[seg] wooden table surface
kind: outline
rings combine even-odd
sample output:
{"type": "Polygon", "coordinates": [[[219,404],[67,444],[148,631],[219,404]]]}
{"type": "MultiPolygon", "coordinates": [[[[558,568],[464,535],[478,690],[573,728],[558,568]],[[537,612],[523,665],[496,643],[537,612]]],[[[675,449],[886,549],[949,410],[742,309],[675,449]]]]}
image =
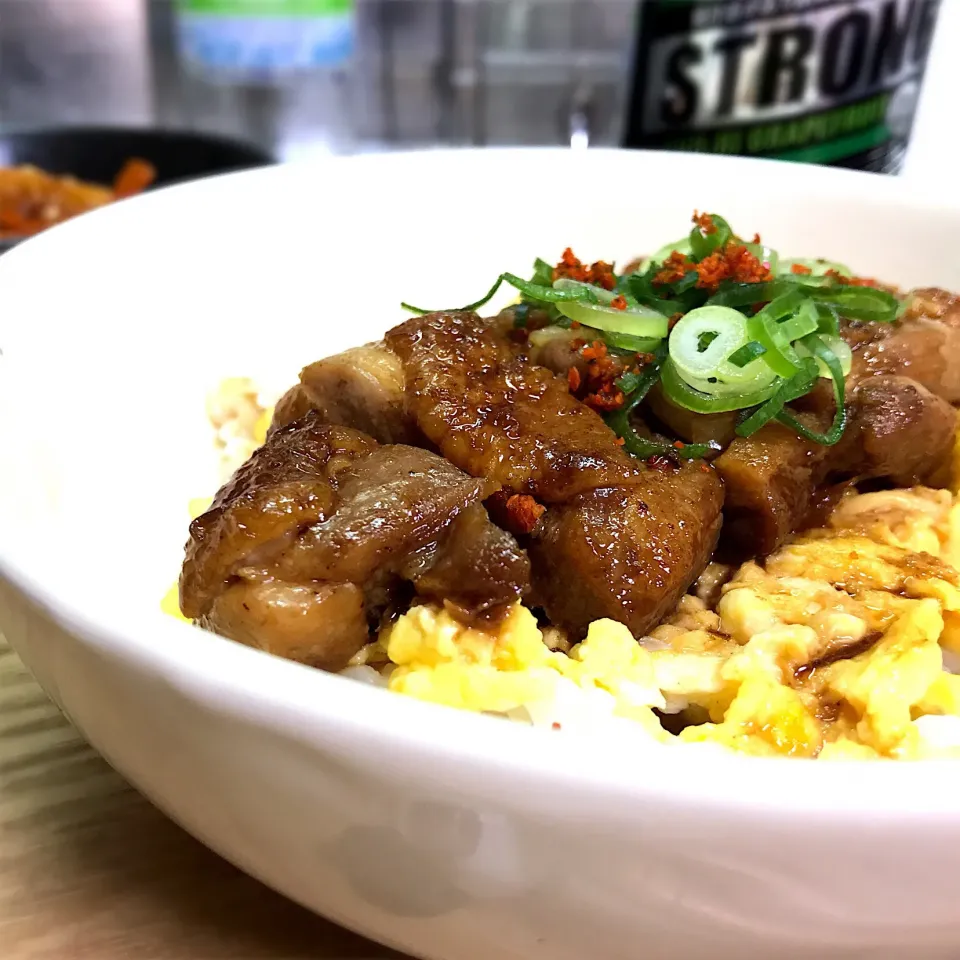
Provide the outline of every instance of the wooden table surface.
{"type": "Polygon", "coordinates": [[[355,936],[307,912],[236,870],[171,823],[112,770],[79,736],[47,698],[0,635],[0,954],[4,960],[353,960],[403,960],[399,955],[355,936]]]}

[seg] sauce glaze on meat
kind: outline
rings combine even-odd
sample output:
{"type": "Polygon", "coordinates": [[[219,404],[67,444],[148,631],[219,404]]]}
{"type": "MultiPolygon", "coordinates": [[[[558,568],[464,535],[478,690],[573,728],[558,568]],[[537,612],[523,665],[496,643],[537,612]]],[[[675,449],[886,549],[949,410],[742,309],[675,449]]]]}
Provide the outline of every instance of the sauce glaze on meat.
{"type": "MultiPolygon", "coordinates": [[[[601,416],[571,393],[564,370],[568,341],[538,353],[510,340],[505,323],[454,310],[413,318],[389,331],[384,339],[311,364],[277,406],[267,441],[220,492],[209,511],[192,523],[181,580],[181,609],[204,626],[248,644],[327,669],[340,669],[372,637],[382,622],[418,596],[444,604],[463,618],[494,614],[521,598],[576,638],[597,618],[617,619],[641,637],[670,611],[708,564],[720,539],[720,552],[737,559],[772,552],[806,522],[816,505],[849,482],[865,479],[907,485],[928,480],[952,454],[960,389],[960,301],[942,290],[917,290],[902,320],[890,325],[843,322],[840,330],[854,352],[847,383],[848,427],[837,446],[817,445],[774,421],[749,438],[733,437],[735,416],[697,417],[670,405],[655,390],[648,407],[653,430],[666,426],[688,441],[695,430],[722,437],[725,448],[712,467],[703,461],[646,463],[628,455],[601,416]],[[536,506],[528,526],[511,524],[505,508],[518,494],[536,506]]],[[[795,405],[795,414],[811,429],[823,431],[834,415],[832,392],[825,382],[795,405]]]]}

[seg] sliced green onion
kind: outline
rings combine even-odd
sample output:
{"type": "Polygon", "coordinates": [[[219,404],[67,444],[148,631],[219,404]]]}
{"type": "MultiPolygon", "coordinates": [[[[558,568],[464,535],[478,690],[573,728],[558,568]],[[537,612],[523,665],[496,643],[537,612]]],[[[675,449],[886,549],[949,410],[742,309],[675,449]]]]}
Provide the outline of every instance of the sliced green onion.
{"type": "Polygon", "coordinates": [[[799,361],[789,341],[780,330],[778,321],[791,316],[801,307],[804,298],[799,290],[794,289],[770,302],[758,313],[748,318],[747,328],[750,339],[760,342],[767,349],[763,359],[779,376],[786,378],[792,377],[800,366],[799,361]]]}
{"type": "Polygon", "coordinates": [[[689,312],[678,321],[670,333],[669,342],[670,357],[680,376],[692,386],[713,396],[739,393],[762,388],[773,381],[776,374],[762,358],[742,366],[731,364],[728,358],[737,352],[749,342],[746,318],[739,312],[729,307],[705,306],[689,312]]]}
{"type": "Polygon", "coordinates": [[[793,258],[780,261],[779,275],[791,275],[801,277],[819,277],[824,276],[831,272],[848,277],[852,276],[850,269],[841,263],[821,259],[799,258],[793,258]],[[808,274],[804,273],[795,274],[792,269],[794,265],[805,268],[810,271],[808,274]]]}
{"type": "Polygon", "coordinates": [[[483,306],[492,299],[499,289],[504,280],[511,282],[508,278],[513,275],[506,274],[502,274],[496,281],[484,297],[468,305],[456,308],[446,308],[442,310],[434,310],[417,307],[405,302],[401,302],[401,307],[410,312],[421,315],[438,312],[446,312],[473,311],[483,306]]]}
{"type": "Polygon", "coordinates": [[[563,278],[550,285],[544,285],[525,280],[510,273],[504,273],[501,278],[530,299],[538,302],[557,303],[572,301],[580,301],[602,303],[608,292],[592,285],[563,278]]]}
{"type": "Polygon", "coordinates": [[[677,252],[689,257],[692,253],[691,243],[689,235],[673,243],[663,246],[641,264],[638,273],[646,273],[652,265],[661,264],[669,258],[673,252],[677,252]]]}
{"type": "Polygon", "coordinates": [[[564,277],[552,282],[551,287],[554,291],[558,291],[571,296],[566,296],[562,299],[584,299],[588,302],[595,303],[608,304],[616,297],[616,293],[596,285],[564,277]]]}
{"type": "Polygon", "coordinates": [[[710,215],[715,229],[712,233],[705,233],[699,225],[695,224],[688,237],[688,241],[690,252],[695,260],[700,261],[725,245],[732,238],[732,231],[726,220],[718,215],[710,215]]]}
{"type": "Polygon", "coordinates": [[[890,292],[871,287],[840,285],[822,288],[809,288],[809,295],[832,306],[840,315],[851,319],[887,323],[895,322],[900,301],[890,292]]]}
{"type": "Polygon", "coordinates": [[[649,391],[660,377],[661,369],[667,353],[666,346],[662,343],[653,351],[654,359],[639,371],[626,373],[616,380],[615,384],[626,396],[631,410],[641,401],[645,398],[649,391]]]}
{"type": "Polygon", "coordinates": [[[531,281],[537,284],[547,286],[551,285],[553,281],[553,266],[540,258],[536,258],[534,265],[534,272],[531,281]]]}
{"type": "Polygon", "coordinates": [[[683,311],[683,304],[677,300],[662,298],[653,287],[652,282],[653,271],[643,274],[637,273],[622,277],[618,282],[618,290],[630,296],[639,303],[649,306],[668,317],[683,311]]]}
{"type": "MultiPolygon", "coordinates": [[[[849,345],[839,336],[825,334],[820,336],[821,340],[837,359],[844,379],[848,376],[852,367],[852,351],[849,345]]],[[[832,379],[832,373],[829,366],[820,357],[816,357],[820,377],[832,379]]],[[[794,345],[796,352],[801,358],[813,356],[807,347],[803,339],[794,345]]]]}
{"type": "Polygon", "coordinates": [[[692,270],[686,273],[682,278],[671,285],[671,287],[676,294],[682,294],[695,287],[699,279],[699,275],[696,271],[692,270]]]}
{"type": "Polygon", "coordinates": [[[648,460],[652,457],[659,456],[673,457],[682,460],[702,459],[713,454],[719,453],[723,448],[716,440],[702,443],[682,443],[679,447],[668,441],[658,441],[639,436],[629,425],[621,432],[622,426],[615,427],[610,417],[607,423],[624,440],[623,449],[638,459],[648,460]]]}
{"type": "Polygon", "coordinates": [[[663,338],[652,338],[640,337],[609,331],[600,331],[602,340],[610,347],[632,353],[640,353],[644,354],[651,353],[663,342],[663,338]]]}
{"type": "Polygon", "coordinates": [[[556,301],[558,310],[565,316],[588,327],[612,333],[619,333],[641,338],[660,339],[666,337],[669,330],[668,318],[656,310],[636,303],[623,310],[605,306],[617,295],[609,291],[565,278],[556,280],[553,290],[564,298],[556,301]],[[571,299],[579,294],[585,299],[571,299]]]}
{"type": "Polygon", "coordinates": [[[790,378],[781,381],[777,389],[769,399],[738,424],[735,432],[741,437],[749,437],[779,415],[785,405],[810,391],[819,376],[816,364],[809,358],[801,361],[800,366],[790,378]]]}
{"type": "Polygon", "coordinates": [[[839,318],[836,309],[830,304],[817,301],[816,305],[818,313],[818,332],[824,334],[838,336],[840,331],[839,324],[839,318]]]}
{"type": "Polygon", "coordinates": [[[617,380],[615,385],[629,396],[623,407],[605,416],[608,425],[624,442],[624,449],[633,456],[645,460],[657,455],[665,455],[683,459],[698,459],[720,451],[721,446],[715,441],[697,444],[687,444],[677,447],[668,442],[656,441],[639,436],[630,424],[630,414],[646,397],[649,391],[659,378],[666,355],[666,347],[661,343],[654,355],[654,360],[640,371],[626,374],[617,380]]]}
{"type": "Polygon", "coordinates": [[[810,300],[803,300],[795,316],[789,318],[778,323],[778,333],[786,342],[790,343],[818,330],[819,323],[819,316],[816,305],[810,300]]]}
{"type": "Polygon", "coordinates": [[[749,252],[755,256],[760,263],[774,275],[778,274],[779,255],[776,250],[764,244],[750,243],[745,243],[744,246],[749,252]]]}
{"type": "Polygon", "coordinates": [[[756,341],[750,341],[732,354],[728,359],[731,364],[738,367],[744,367],[752,361],[763,355],[766,351],[762,344],[756,341]]]}
{"type": "Polygon", "coordinates": [[[845,381],[840,362],[830,347],[817,334],[812,334],[802,341],[804,347],[819,361],[823,362],[829,370],[833,386],[836,409],[832,424],[828,431],[824,433],[811,430],[791,414],[782,411],[776,416],[779,421],[795,430],[799,435],[812,442],[827,446],[835,445],[841,438],[845,429],[847,417],[845,406],[845,381]]]}
{"type": "Polygon", "coordinates": [[[736,379],[745,379],[744,370],[728,363],[727,358],[747,343],[746,318],[733,308],[706,306],[694,310],[681,317],[669,334],[669,353],[674,365],[684,379],[707,379],[713,377],[726,380],[725,373],[736,379]],[[709,337],[709,342],[703,342],[709,337]]]}
{"type": "Polygon", "coordinates": [[[759,303],[767,303],[795,289],[795,285],[785,280],[775,280],[757,283],[732,283],[728,281],[723,283],[715,294],[709,298],[706,305],[712,305],[736,307],[750,306],[759,303]]]}
{"type": "Polygon", "coordinates": [[[766,387],[755,390],[745,390],[739,391],[728,385],[727,389],[734,391],[720,395],[712,395],[689,385],[680,375],[669,358],[663,365],[660,379],[666,397],[676,405],[697,413],[722,413],[754,406],[764,402],[775,393],[780,383],[776,380],[766,387]]]}

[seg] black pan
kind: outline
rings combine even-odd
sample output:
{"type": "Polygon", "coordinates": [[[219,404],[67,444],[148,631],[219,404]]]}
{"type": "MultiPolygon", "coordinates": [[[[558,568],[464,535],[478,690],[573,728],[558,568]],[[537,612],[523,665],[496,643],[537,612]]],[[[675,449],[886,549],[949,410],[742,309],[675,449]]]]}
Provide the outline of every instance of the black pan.
{"type": "MultiPolygon", "coordinates": [[[[157,170],[156,186],[163,186],[220,173],[268,165],[277,161],[268,152],[252,144],[207,134],[149,128],[115,127],[60,127],[0,133],[0,167],[31,164],[51,173],[63,175],[70,174],[81,180],[110,185],[127,160],[136,157],[149,161],[157,170]]],[[[19,242],[17,238],[0,239],[0,253],[19,242]]]]}

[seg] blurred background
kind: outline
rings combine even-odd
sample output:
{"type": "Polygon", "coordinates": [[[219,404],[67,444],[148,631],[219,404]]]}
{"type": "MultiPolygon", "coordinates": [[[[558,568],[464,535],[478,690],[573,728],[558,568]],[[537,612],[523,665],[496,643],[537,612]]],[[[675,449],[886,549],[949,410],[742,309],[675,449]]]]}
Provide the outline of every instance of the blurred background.
{"type": "MultiPolygon", "coordinates": [[[[592,143],[616,144],[621,136],[632,36],[633,2],[566,0],[464,2],[460,0],[367,0],[327,5],[342,10],[340,29],[349,34],[348,43],[331,36],[325,52],[307,59],[294,50],[274,52],[272,62],[252,47],[276,26],[263,21],[231,36],[231,3],[166,0],[0,0],[0,124],[7,127],[61,123],[130,123],[182,127],[251,139],[287,160],[307,154],[447,144],[549,144],[569,142],[571,127],[588,128],[592,143]]],[[[292,18],[301,37],[316,29],[337,30],[302,15],[292,18]]]]}
{"type": "MultiPolygon", "coordinates": [[[[214,132],[255,142],[283,161],[323,154],[441,145],[571,144],[575,146],[623,144],[642,94],[634,76],[640,32],[642,2],[609,0],[0,0],[0,131],[56,124],[136,124],[214,132]]],[[[938,153],[956,120],[949,46],[960,25],[960,0],[793,0],[783,9],[862,9],[878,19],[888,6],[905,18],[928,7],[930,25],[940,16],[912,153],[931,163],[947,163],[938,153]]],[[[744,0],[706,0],[701,6],[744,12],[744,0]]]]}

